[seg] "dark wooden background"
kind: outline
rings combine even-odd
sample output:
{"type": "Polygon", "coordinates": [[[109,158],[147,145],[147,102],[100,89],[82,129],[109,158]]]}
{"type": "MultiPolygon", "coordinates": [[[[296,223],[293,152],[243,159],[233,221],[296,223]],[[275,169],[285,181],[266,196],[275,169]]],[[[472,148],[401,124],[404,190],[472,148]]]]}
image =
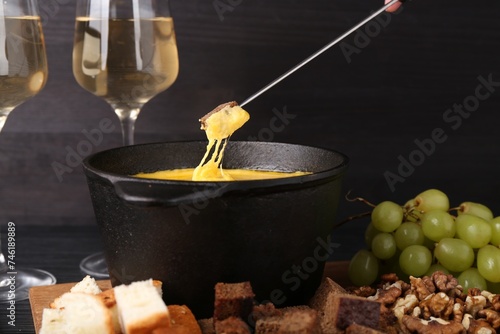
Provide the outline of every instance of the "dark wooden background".
{"type": "MultiPolygon", "coordinates": [[[[500,86],[454,131],[443,119],[446,110],[474,95],[479,75],[500,83],[500,3],[496,0],[473,1],[459,0],[424,1],[415,0],[407,3],[403,11],[390,17],[390,22],[361,45],[355,34],[345,40],[346,45],[357,48],[357,52],[346,58],[338,45],[247,106],[252,118],[232,139],[243,140],[261,135],[261,139],[306,144],[336,149],[350,156],[350,168],[343,188],[374,202],[390,199],[402,203],[424,189],[434,187],[444,190],[457,206],[462,200],[482,201],[500,216],[500,115],[500,86]],[[392,192],[383,174],[388,171],[397,173],[399,155],[407,158],[417,148],[414,141],[429,138],[434,128],[442,128],[447,137],[403,183],[398,183],[392,192]],[[296,117],[281,131],[263,137],[275,110],[285,110],[296,117]]],[[[212,0],[172,0],[171,5],[176,26],[181,68],[177,83],[145,106],[136,124],[136,143],[204,139],[204,133],[199,130],[197,119],[220,103],[232,100],[241,101],[338,36],[382,4],[382,0],[261,0],[219,1],[236,5],[221,16],[217,14],[212,0]]],[[[18,224],[94,224],[93,213],[84,176],[79,165],[59,179],[53,169],[54,162],[64,164],[69,150],[75,150],[86,138],[82,131],[96,129],[103,118],[111,119],[116,130],[103,136],[102,144],[93,146],[93,152],[119,146],[121,142],[118,119],[107,104],[78,86],[72,75],[71,62],[75,5],[73,0],[40,0],[50,68],[49,81],[42,93],[19,107],[11,114],[0,137],[0,225],[12,220],[18,224]]],[[[335,235],[341,244],[350,244],[346,240],[359,240],[359,230],[354,223],[338,230],[335,235]]],[[[365,210],[362,205],[341,200],[338,220],[365,210]]]]}

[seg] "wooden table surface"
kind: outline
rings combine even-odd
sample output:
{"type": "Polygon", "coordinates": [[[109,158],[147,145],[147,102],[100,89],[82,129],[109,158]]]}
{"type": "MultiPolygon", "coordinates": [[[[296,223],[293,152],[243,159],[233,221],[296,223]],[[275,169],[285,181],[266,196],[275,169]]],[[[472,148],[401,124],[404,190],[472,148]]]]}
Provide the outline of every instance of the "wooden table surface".
{"type": "MultiPolygon", "coordinates": [[[[95,227],[91,224],[83,226],[18,226],[16,232],[17,237],[16,244],[16,266],[33,267],[46,270],[53,274],[56,278],[58,283],[79,282],[85,275],[80,271],[79,266],[81,259],[94,252],[101,250],[99,236],[95,227]]],[[[15,326],[8,326],[6,304],[0,304],[0,333],[31,333],[35,332],[29,300],[16,301],[15,326]]],[[[5,234],[2,234],[2,244],[6,245],[5,234]]],[[[6,226],[1,227],[3,232],[6,226]]]]}

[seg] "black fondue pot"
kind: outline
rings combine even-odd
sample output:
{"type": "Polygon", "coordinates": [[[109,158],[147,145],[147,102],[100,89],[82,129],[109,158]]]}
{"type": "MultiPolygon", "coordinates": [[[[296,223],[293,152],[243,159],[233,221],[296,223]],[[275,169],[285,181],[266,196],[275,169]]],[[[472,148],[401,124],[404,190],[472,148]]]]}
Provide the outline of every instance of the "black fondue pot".
{"type": "Polygon", "coordinates": [[[333,250],[330,239],[341,188],[341,181],[349,160],[341,153],[329,150],[292,144],[257,142],[229,142],[223,162],[224,168],[237,168],[282,171],[309,171],[310,175],[279,179],[225,182],[172,181],[141,179],[128,176],[141,172],[194,167],[198,164],[206,149],[206,142],[177,142],[129,146],[100,152],[85,159],[84,167],[97,222],[102,238],[111,281],[114,286],[139,280],[153,278],[163,281],[163,298],[167,304],[187,304],[198,318],[212,316],[214,297],[214,285],[218,282],[232,282],[251,281],[258,302],[271,301],[280,306],[304,304],[320,283],[325,262],[333,250]]]}

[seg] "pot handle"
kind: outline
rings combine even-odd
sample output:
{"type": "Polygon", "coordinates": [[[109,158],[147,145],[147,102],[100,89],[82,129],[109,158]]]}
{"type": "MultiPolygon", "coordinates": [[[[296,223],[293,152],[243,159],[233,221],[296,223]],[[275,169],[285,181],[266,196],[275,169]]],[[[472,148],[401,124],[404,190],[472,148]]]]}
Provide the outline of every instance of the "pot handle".
{"type": "Polygon", "coordinates": [[[196,203],[219,197],[230,191],[235,190],[234,185],[229,182],[219,183],[206,183],[193,185],[189,185],[169,183],[157,183],[153,182],[149,183],[119,180],[111,183],[113,183],[117,196],[124,201],[130,204],[145,206],[152,206],[156,205],[169,206],[177,206],[181,204],[196,203]]]}

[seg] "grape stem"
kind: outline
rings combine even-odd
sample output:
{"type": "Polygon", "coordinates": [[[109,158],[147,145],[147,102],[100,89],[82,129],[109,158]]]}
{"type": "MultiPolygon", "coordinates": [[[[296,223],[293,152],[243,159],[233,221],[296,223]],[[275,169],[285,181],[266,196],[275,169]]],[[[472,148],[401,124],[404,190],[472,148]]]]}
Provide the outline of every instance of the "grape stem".
{"type": "Polygon", "coordinates": [[[404,218],[406,220],[409,218],[407,217],[411,217],[417,220],[419,219],[419,216],[414,213],[414,211],[417,211],[422,214],[423,212],[419,210],[418,210],[414,207],[405,207],[405,211],[404,218]]]}
{"type": "Polygon", "coordinates": [[[452,208],[449,209],[448,212],[456,211],[458,212],[462,212],[464,211],[464,207],[462,204],[461,206],[452,208]]]}
{"type": "Polygon", "coordinates": [[[365,217],[371,215],[371,211],[369,211],[356,215],[350,216],[344,220],[338,223],[333,226],[333,229],[335,229],[353,220],[365,217]]]}
{"type": "Polygon", "coordinates": [[[374,208],[374,207],[377,206],[372,203],[361,197],[348,198],[351,192],[351,190],[349,190],[346,195],[345,198],[347,201],[351,202],[355,202],[357,201],[362,202],[374,208]]]}

